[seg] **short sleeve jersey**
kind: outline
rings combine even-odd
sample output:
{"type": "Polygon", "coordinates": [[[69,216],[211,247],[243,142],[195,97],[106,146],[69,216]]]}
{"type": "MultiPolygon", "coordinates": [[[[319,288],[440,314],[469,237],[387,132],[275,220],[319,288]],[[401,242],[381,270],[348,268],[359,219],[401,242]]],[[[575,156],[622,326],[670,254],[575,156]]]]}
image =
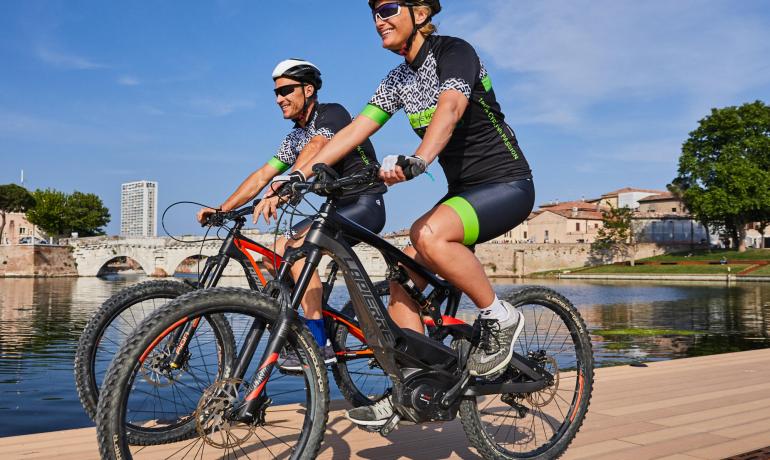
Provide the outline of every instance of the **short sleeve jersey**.
{"type": "Polygon", "coordinates": [[[459,38],[444,36],[429,36],[412,63],[404,62],[391,71],[381,83],[362,114],[382,125],[395,113],[403,107],[413,129],[420,137],[424,135],[434,115],[440,94],[448,90],[460,91],[469,101],[469,105],[455,129],[448,143],[438,158],[447,178],[450,193],[457,193],[481,184],[507,182],[532,177],[530,168],[519,146],[513,130],[506,124],[495,95],[489,75],[472,46],[459,38]]]}
{"type": "MultiPolygon", "coordinates": [[[[317,103],[305,127],[296,124],[292,130],[284,139],[274,157],[270,159],[268,163],[281,172],[288,170],[295,162],[303,148],[309,143],[312,138],[319,135],[330,139],[352,121],[350,114],[342,105],[334,103],[321,104],[317,103]]],[[[356,173],[368,164],[377,162],[374,148],[369,139],[354,149],[333,166],[336,172],[342,177],[356,173]]],[[[358,187],[344,192],[343,197],[365,194],[385,193],[387,189],[382,183],[377,183],[358,187]]]]}

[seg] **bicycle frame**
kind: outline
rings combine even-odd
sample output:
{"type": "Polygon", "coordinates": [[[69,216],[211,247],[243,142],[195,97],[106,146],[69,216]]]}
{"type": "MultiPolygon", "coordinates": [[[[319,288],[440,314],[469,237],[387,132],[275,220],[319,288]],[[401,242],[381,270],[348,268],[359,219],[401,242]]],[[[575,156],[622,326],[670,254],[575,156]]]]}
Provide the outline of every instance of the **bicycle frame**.
{"type": "MultiPolygon", "coordinates": [[[[273,261],[274,266],[279,266],[282,262],[282,258],[273,251],[241,234],[241,230],[245,224],[246,220],[244,216],[251,212],[252,207],[247,207],[235,212],[234,225],[229,231],[217,254],[207,259],[195,285],[196,289],[213,287],[217,285],[231,259],[235,260],[242,266],[250,288],[254,290],[260,290],[266,286],[267,282],[257,262],[248,250],[254,251],[273,261]]],[[[174,368],[181,367],[187,347],[199,324],[201,318],[196,318],[183,327],[173,332],[169,345],[173,352],[170,358],[169,367],[174,368]]]]}
{"type": "MultiPolygon", "coordinates": [[[[399,328],[391,318],[378,296],[374,294],[374,287],[361,262],[343,236],[368,244],[378,250],[383,256],[391,273],[401,271],[403,266],[426,280],[433,290],[427,298],[402,282],[408,293],[429,313],[435,324],[442,325],[453,336],[472,341],[472,328],[463,324],[444,324],[444,317],[437,314],[438,304],[457,290],[377,235],[337,214],[335,198],[329,197],[313,222],[299,251],[306,257],[306,263],[298,279],[288,304],[282,305],[259,367],[250,381],[245,403],[238,412],[237,420],[252,420],[259,406],[261,393],[277,360],[278,354],[284,345],[291,324],[298,320],[297,311],[311,276],[324,254],[329,255],[339,266],[346,282],[362,334],[372,353],[393,383],[394,404],[397,410],[415,422],[424,421],[413,409],[401,403],[407,382],[420,376],[442,382],[441,404],[446,410],[438,416],[448,420],[455,417],[460,397],[502,393],[527,393],[544,388],[552,376],[528,359],[515,353],[511,362],[529,381],[510,383],[495,383],[475,382],[464,368],[466,356],[440,342],[413,331],[399,328]]],[[[287,253],[281,271],[285,270],[297,255],[287,253]]],[[[240,362],[239,356],[238,369],[244,371],[248,364],[240,362]]],[[[243,357],[251,358],[254,350],[249,353],[244,347],[243,357]]],[[[459,302],[455,302],[451,315],[455,314],[459,302]]]]}

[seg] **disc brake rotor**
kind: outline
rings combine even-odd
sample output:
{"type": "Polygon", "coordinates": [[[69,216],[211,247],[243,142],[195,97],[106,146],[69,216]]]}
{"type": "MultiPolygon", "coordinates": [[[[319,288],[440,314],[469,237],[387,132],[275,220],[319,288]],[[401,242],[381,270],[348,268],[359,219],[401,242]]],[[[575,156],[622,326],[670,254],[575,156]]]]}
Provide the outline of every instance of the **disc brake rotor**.
{"type": "Polygon", "coordinates": [[[197,432],[206,443],[216,448],[227,449],[238,447],[247,441],[253,435],[255,427],[244,423],[229,420],[228,415],[243,399],[239,393],[245,386],[241,379],[224,379],[216,382],[205,390],[199,401],[198,405],[194,414],[197,432]]]}
{"type": "Polygon", "coordinates": [[[543,407],[549,404],[555,397],[559,387],[559,372],[558,365],[555,358],[551,357],[544,357],[543,368],[553,376],[553,384],[541,390],[527,394],[526,399],[533,407],[543,407]]]}
{"type": "Polygon", "coordinates": [[[170,369],[167,364],[170,355],[167,351],[155,350],[145,361],[140,369],[140,373],[143,379],[152,386],[159,387],[166,387],[172,385],[180,377],[183,372],[183,368],[177,369],[170,369]]]}

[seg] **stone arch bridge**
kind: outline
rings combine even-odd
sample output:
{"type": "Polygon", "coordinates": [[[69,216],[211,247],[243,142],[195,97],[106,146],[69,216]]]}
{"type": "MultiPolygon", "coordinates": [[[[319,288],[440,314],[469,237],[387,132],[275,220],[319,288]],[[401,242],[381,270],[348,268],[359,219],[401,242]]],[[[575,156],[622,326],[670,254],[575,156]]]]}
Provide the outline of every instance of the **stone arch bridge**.
{"type": "MultiPolygon", "coordinates": [[[[216,238],[202,244],[198,242],[201,237],[190,236],[177,238],[187,242],[180,242],[168,237],[136,238],[110,237],[93,237],[61,240],[60,243],[72,247],[72,256],[76,263],[78,276],[98,276],[108,263],[118,257],[127,257],[137,262],[146,274],[159,277],[172,276],[183,261],[191,257],[201,255],[205,257],[215,255],[223,242],[216,238]]],[[[356,252],[372,276],[384,276],[386,268],[379,253],[371,248],[357,247],[356,252]]],[[[244,235],[255,241],[268,247],[273,247],[274,235],[246,231],[244,235]]],[[[224,274],[228,276],[237,276],[243,273],[238,263],[229,264],[224,274]]],[[[261,256],[254,252],[250,254],[258,261],[262,260],[261,256]]],[[[327,260],[322,260],[321,267],[326,267],[327,260]]]]}

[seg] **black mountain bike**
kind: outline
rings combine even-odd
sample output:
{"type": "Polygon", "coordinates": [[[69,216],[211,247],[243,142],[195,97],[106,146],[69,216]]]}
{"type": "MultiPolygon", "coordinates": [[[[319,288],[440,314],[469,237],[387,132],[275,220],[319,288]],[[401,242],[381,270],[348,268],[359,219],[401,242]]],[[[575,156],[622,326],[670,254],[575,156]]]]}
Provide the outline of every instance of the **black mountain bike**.
{"type": "Polygon", "coordinates": [[[376,170],[337,180],[329,169],[317,164],[315,182],[292,184],[292,193],[313,192],[327,196],[300,249],[286,258],[305,257],[307,262],[294,290],[278,283],[262,293],[236,288],[215,288],[183,295],[152,315],[129,338],[107,373],[97,415],[98,440],[102,457],[129,459],[149,452],[129,448],[126,424],[157,421],[137,408],[142,406],[134,385],[141,380],[147,359],[165,355],[176,346],[175,337],[188,334],[197,320],[222,314],[232,324],[243,323],[248,330],[230,376],[219,378],[197,396],[195,410],[186,415],[196,423],[197,439],[161,447],[168,458],[203,457],[214,448],[225,450],[215,452],[228,458],[314,458],[319,450],[328,416],[328,383],[319,350],[308,330],[301,325],[297,310],[310,276],[324,254],[329,254],[339,266],[349,290],[355,315],[377,365],[390,377],[395,413],[379,431],[386,436],[402,421],[416,423],[454,420],[458,413],[470,442],[485,458],[555,458],[563,453],[578,431],[588,410],[593,383],[593,359],[589,335],[581,316],[566,298],[546,288],[527,288],[507,299],[524,314],[525,324],[509,366],[494,377],[482,378],[471,377],[465,365],[472,347],[478,344],[476,329],[463,325],[446,324],[438,308],[456,290],[387,242],[336,213],[336,194],[346,187],[375,180],[376,170]],[[398,328],[390,318],[364,268],[343,236],[365,242],[380,251],[390,270],[392,280],[398,281],[451,341],[449,346],[431,337],[398,328]],[[296,351],[304,367],[292,382],[276,381],[273,371],[280,350],[287,346],[296,351]],[[405,267],[424,278],[432,289],[426,295],[413,287],[405,274],[405,267]],[[287,400],[282,397],[290,384],[302,389],[301,399],[287,400]]]}
{"type": "MultiPolygon", "coordinates": [[[[250,288],[255,291],[262,291],[268,282],[252,252],[258,253],[278,267],[283,259],[269,249],[243,235],[241,231],[253,209],[251,205],[238,210],[213,215],[209,224],[214,227],[229,229],[216,256],[207,258],[203,269],[195,282],[152,280],[128,287],[109,298],[91,317],[79,339],[74,366],[76,386],[81,403],[89,417],[95,419],[100,387],[108,366],[126,339],[142,320],[169,301],[194,290],[216,286],[229,262],[233,259],[242,267],[250,288]]],[[[168,393],[170,400],[185,400],[188,389],[185,385],[191,386],[194,391],[208,386],[215,381],[229,375],[235,360],[236,338],[232,325],[221,315],[212,315],[203,319],[203,329],[211,334],[212,340],[198,349],[196,355],[189,346],[183,354],[177,353],[174,362],[168,363],[170,369],[178,370],[165,373],[160,370],[168,356],[153,355],[140,376],[149,392],[162,399],[162,393],[168,393]],[[203,364],[217,370],[214,374],[199,376],[203,364]]],[[[337,363],[332,366],[333,376],[344,397],[355,406],[369,404],[381,397],[390,385],[382,370],[374,364],[372,352],[367,347],[355,320],[352,304],[348,302],[338,311],[327,304],[338,273],[337,265],[332,262],[328,276],[324,282],[323,309],[328,335],[338,356],[337,363]]],[[[182,433],[195,433],[189,422],[166,430],[128,425],[131,442],[144,445],[168,441],[168,431],[176,438],[182,433]]],[[[158,420],[173,418],[182,408],[176,408],[170,413],[164,413],[166,407],[157,404],[153,411],[158,420]]],[[[387,281],[375,285],[376,293],[386,302],[389,295],[387,281]]]]}

